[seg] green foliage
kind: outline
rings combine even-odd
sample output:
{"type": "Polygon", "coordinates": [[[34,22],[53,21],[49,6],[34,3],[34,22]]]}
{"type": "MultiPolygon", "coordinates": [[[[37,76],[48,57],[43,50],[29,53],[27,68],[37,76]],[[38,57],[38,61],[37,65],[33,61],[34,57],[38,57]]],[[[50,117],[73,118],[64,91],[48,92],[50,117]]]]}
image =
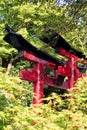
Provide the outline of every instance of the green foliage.
{"type": "MultiPolygon", "coordinates": [[[[5,34],[4,29],[4,24],[7,23],[16,31],[21,32],[22,35],[27,39],[32,39],[34,38],[30,38],[29,35],[36,35],[36,37],[40,37],[43,34],[45,34],[46,30],[50,28],[51,29],[54,31],[59,33],[64,36],[64,37],[73,47],[78,49],[79,48],[83,53],[87,54],[86,50],[85,48],[87,47],[86,44],[86,31],[87,33],[86,24],[86,7],[83,1],[81,11],[79,9],[74,18],[73,15],[74,15],[74,11],[76,12],[78,9],[81,3],[81,0],[78,4],[74,2],[68,1],[67,0],[68,4],[67,6],[63,6],[55,5],[58,3],[54,3],[57,1],[50,1],[52,0],[44,1],[35,1],[31,2],[26,0],[22,1],[3,0],[0,4],[0,16],[2,16],[0,20],[0,43],[2,47],[1,46],[0,52],[0,56],[2,57],[6,57],[6,58],[10,55],[17,53],[14,48],[13,50],[9,45],[5,43],[2,39],[5,34]],[[73,17],[73,19],[71,18],[73,17]]],[[[38,48],[39,46],[38,41],[36,44],[38,48]]]]}
{"type": "MultiPolygon", "coordinates": [[[[74,89],[73,89],[68,93],[59,93],[58,94],[53,93],[48,97],[44,99],[47,103],[43,105],[39,108],[35,108],[31,105],[33,93],[32,92],[32,84],[24,81],[21,81],[18,77],[18,71],[21,69],[29,69],[32,65],[32,64],[19,59],[15,61],[14,60],[10,75],[9,76],[5,76],[6,68],[0,68],[0,130],[78,130],[82,129],[86,130],[87,128],[87,78],[83,78],[78,81],[74,89]]],[[[86,41],[87,33],[86,17],[87,11],[86,2],[78,0],[74,1],[66,0],[67,4],[61,6],[57,3],[54,2],[57,0],[47,0],[49,1],[43,0],[33,0],[35,1],[27,0],[4,0],[0,2],[0,56],[4,61],[3,66],[8,63],[9,58],[14,57],[18,52],[8,44],[2,40],[5,34],[4,27],[5,23],[9,24],[13,29],[24,36],[28,41],[39,49],[41,49],[55,56],[54,50],[48,46],[43,44],[39,39],[42,35],[46,35],[46,30],[50,29],[61,34],[69,43],[73,47],[82,51],[87,56],[87,39],[86,41]]]]}
{"type": "MultiPolygon", "coordinates": [[[[33,93],[32,94],[32,89],[27,88],[27,86],[32,88],[31,85],[32,84],[29,84],[25,87],[23,87],[23,84],[25,83],[21,83],[20,79],[17,78],[19,77],[13,77],[9,76],[9,77],[5,75],[1,72],[0,73],[0,129],[3,130],[6,128],[7,129],[10,129],[9,125],[10,125],[11,121],[13,120],[12,124],[14,122],[16,117],[14,117],[18,115],[17,114],[20,110],[21,109],[25,107],[29,104],[30,104],[31,100],[31,97],[33,93]],[[9,128],[7,128],[8,126],[9,128]],[[5,126],[6,124],[6,127],[5,126]]],[[[26,86],[26,83],[25,84],[26,86]]]]}
{"type": "Polygon", "coordinates": [[[44,104],[39,107],[35,107],[32,105],[28,106],[32,99],[31,97],[33,96],[32,89],[31,90],[28,88],[32,88],[32,84],[30,84],[27,82],[23,82],[17,77],[7,76],[3,73],[0,70],[0,130],[42,130],[40,129],[47,130],[74,130],[87,129],[87,104],[87,78],[85,78],[79,79],[77,83],[74,88],[69,91],[69,93],[65,92],[66,93],[61,93],[59,94],[53,93],[48,97],[43,100],[45,100],[49,103],[45,104],[44,104]]]}

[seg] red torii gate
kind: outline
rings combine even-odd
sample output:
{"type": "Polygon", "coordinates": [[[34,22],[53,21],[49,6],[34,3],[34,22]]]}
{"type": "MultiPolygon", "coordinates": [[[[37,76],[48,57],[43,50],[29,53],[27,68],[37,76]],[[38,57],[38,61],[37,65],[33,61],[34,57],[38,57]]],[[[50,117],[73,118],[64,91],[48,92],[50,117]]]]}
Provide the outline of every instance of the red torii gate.
{"type": "Polygon", "coordinates": [[[33,82],[34,86],[34,93],[33,104],[37,104],[43,101],[42,100],[44,94],[43,89],[44,89],[44,85],[52,86],[55,87],[63,89],[67,89],[67,82],[65,82],[60,86],[59,87],[56,83],[58,71],[58,66],[56,66],[56,64],[49,62],[39,58],[28,52],[24,51],[22,52],[21,52],[18,54],[22,56],[20,57],[22,57],[26,60],[31,61],[34,63],[34,68],[33,68],[29,71],[25,70],[21,70],[20,73],[20,78],[23,80],[25,80],[33,82]],[[54,71],[54,77],[50,77],[44,72],[44,68],[46,67],[49,67],[53,69],[54,71]]]}
{"type": "MultiPolygon", "coordinates": [[[[87,76],[87,75],[81,72],[80,71],[77,65],[77,62],[84,62],[77,56],[71,53],[65,49],[64,48],[64,47],[59,48],[58,54],[59,54],[68,58],[68,61],[64,64],[63,65],[50,56],[44,53],[36,48],[30,44],[20,35],[13,31],[10,27],[6,25],[6,27],[5,27],[8,32],[4,38],[5,41],[9,43],[15,48],[19,51],[19,57],[21,57],[30,62],[30,61],[34,63],[34,67],[30,70],[21,70],[20,73],[20,77],[22,80],[26,80],[32,82],[33,82],[34,86],[34,91],[33,104],[38,104],[42,103],[42,101],[44,93],[43,91],[44,85],[52,86],[57,88],[66,89],[71,89],[78,78],[82,77],[83,76],[87,76]],[[53,77],[49,77],[45,72],[45,67],[49,67],[53,69],[54,71],[54,75],[53,77]],[[61,77],[64,77],[66,77],[65,76],[69,78],[65,81],[64,82],[64,78],[63,79],[61,83],[57,83],[57,80],[61,77]]],[[[87,62],[85,59],[84,61],[85,63],[83,64],[87,64],[87,62]]]]}
{"type": "Polygon", "coordinates": [[[73,57],[70,57],[67,63],[63,66],[56,66],[56,64],[49,62],[39,58],[28,52],[24,51],[23,51],[19,53],[20,56],[26,60],[30,61],[34,63],[34,67],[30,70],[29,71],[27,70],[20,70],[20,77],[22,80],[26,80],[32,82],[33,82],[34,86],[34,91],[33,91],[34,93],[33,104],[37,104],[42,103],[42,100],[44,96],[44,90],[43,92],[44,86],[45,85],[46,85],[54,87],[63,89],[67,89],[67,90],[72,88],[77,79],[83,76],[87,76],[87,75],[80,72],[76,65],[77,57],[71,56],[73,57]],[[44,68],[46,67],[49,67],[53,69],[54,71],[54,77],[50,77],[44,72],[44,68]],[[58,74],[59,76],[61,75],[66,76],[69,78],[65,81],[62,81],[64,82],[60,85],[56,84],[57,78],[58,80],[58,74]]]}

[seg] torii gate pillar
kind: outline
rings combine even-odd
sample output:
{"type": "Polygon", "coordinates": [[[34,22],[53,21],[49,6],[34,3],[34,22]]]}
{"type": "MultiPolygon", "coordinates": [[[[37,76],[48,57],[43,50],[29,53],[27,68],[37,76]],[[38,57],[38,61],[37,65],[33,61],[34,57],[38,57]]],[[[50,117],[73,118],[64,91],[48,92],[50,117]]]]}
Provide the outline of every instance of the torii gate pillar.
{"type": "Polygon", "coordinates": [[[33,93],[34,91],[33,104],[41,104],[42,103],[43,95],[44,79],[44,71],[43,64],[39,63],[35,63],[34,66],[35,71],[37,76],[37,79],[35,83],[34,81],[34,90],[33,93]]]}

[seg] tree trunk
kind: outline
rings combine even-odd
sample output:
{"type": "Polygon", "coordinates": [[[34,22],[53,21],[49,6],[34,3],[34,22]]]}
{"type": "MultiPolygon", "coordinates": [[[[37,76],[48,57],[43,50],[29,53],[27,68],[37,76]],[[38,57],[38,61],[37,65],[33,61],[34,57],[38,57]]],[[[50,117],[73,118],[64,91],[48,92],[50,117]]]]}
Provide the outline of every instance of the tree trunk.
{"type": "Polygon", "coordinates": [[[6,75],[9,75],[12,67],[13,62],[17,59],[18,59],[18,54],[15,58],[11,58],[7,68],[6,75]]]}
{"type": "Polygon", "coordinates": [[[2,58],[0,56],[0,67],[2,67],[2,58]]]}

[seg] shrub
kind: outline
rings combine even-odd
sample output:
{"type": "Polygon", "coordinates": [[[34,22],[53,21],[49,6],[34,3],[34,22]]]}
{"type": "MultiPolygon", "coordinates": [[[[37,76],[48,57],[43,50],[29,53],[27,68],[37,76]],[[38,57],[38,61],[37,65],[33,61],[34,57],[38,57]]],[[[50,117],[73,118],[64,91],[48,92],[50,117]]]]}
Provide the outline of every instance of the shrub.
{"type": "Polygon", "coordinates": [[[45,104],[44,104],[39,107],[35,107],[31,104],[29,107],[26,102],[30,100],[31,103],[31,93],[32,93],[31,89],[28,88],[31,87],[31,84],[29,84],[29,87],[26,86],[26,81],[25,83],[21,81],[18,77],[14,77],[10,76],[8,77],[4,74],[1,71],[0,78],[0,130],[82,130],[82,129],[86,130],[87,128],[87,86],[87,78],[83,78],[78,80],[78,81],[74,88],[69,91],[69,93],[63,93],[62,95],[60,94],[53,93],[44,99],[45,100],[49,103],[45,104]]]}

